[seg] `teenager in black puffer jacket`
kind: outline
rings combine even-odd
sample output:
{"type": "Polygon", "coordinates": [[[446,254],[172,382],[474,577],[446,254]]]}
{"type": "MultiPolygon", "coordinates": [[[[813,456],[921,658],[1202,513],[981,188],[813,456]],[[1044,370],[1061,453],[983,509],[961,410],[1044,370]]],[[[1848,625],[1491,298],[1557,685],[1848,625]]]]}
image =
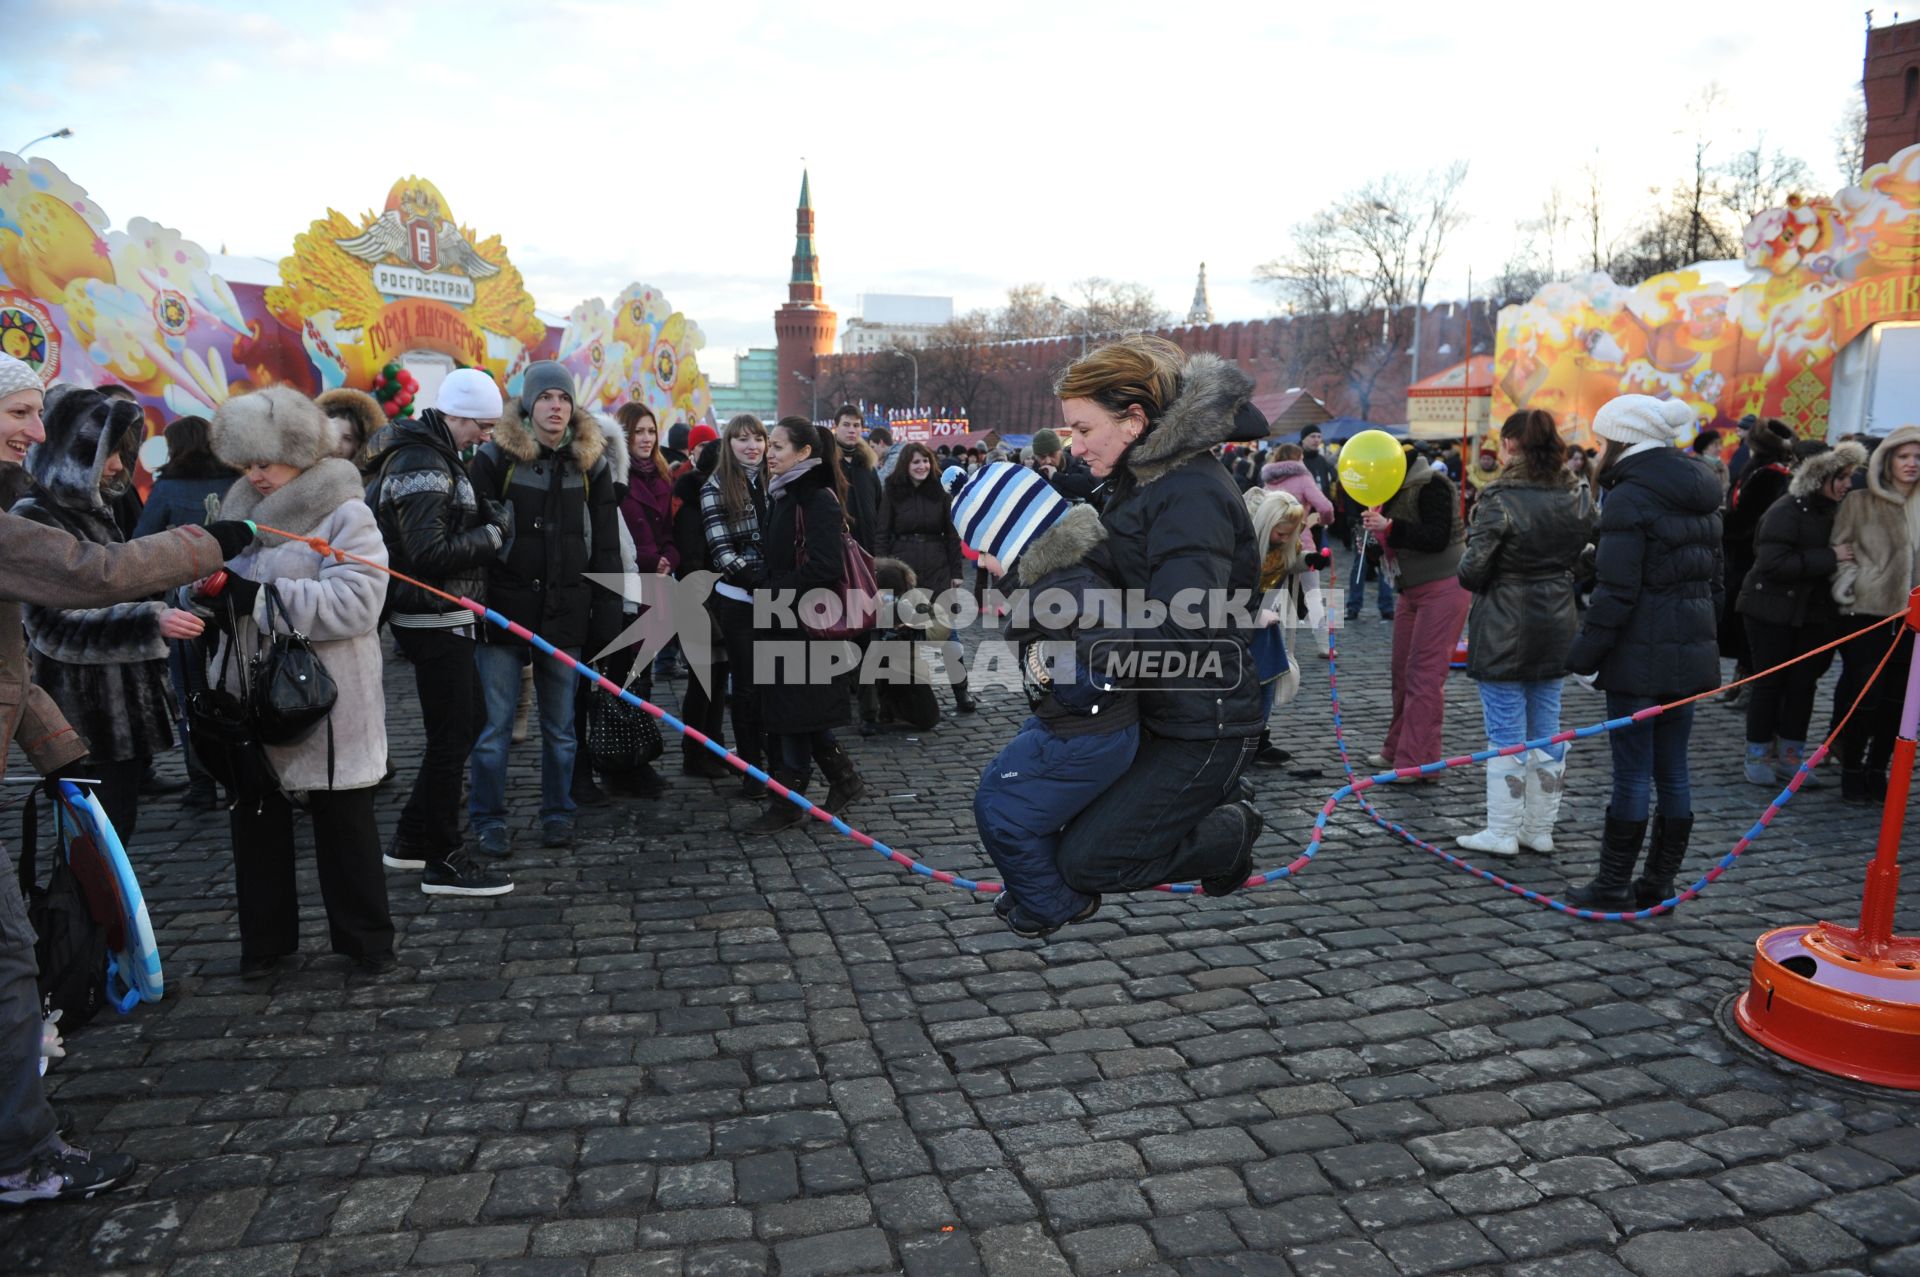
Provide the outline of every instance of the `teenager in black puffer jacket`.
{"type": "MultiPolygon", "coordinates": [[[[1723,518],[1724,578],[1723,610],[1719,622],[1718,635],[1720,655],[1735,660],[1735,679],[1744,677],[1753,667],[1745,626],[1736,605],[1744,580],[1754,564],[1756,531],[1763,515],[1788,492],[1791,471],[1793,435],[1783,423],[1772,420],[1756,425],[1749,431],[1747,449],[1749,456],[1741,472],[1732,476],[1731,488],[1726,494],[1723,518]]],[[[1744,701],[1751,693],[1746,687],[1735,691],[1734,701],[1744,701]]]]}
{"type": "MultiPolygon", "coordinates": [[[[1805,459],[1794,471],[1787,496],[1772,505],[1760,521],[1754,539],[1755,564],[1745,576],[1736,607],[1744,621],[1754,669],[1763,670],[1786,662],[1833,638],[1839,611],[1830,586],[1843,554],[1851,560],[1852,550],[1829,544],[1836,513],[1867,453],[1859,444],[1843,443],[1837,449],[1805,459]]],[[[1752,684],[1746,714],[1745,779],[1772,788],[1789,780],[1801,764],[1818,681],[1832,663],[1833,654],[1826,651],[1752,684]]]]}
{"type": "MultiPolygon", "coordinates": [[[[1692,410],[1685,403],[1624,394],[1596,413],[1593,430],[1609,442],[1596,479],[1603,493],[1595,556],[1597,583],[1566,665],[1574,674],[1595,674],[1595,685],[1606,693],[1607,715],[1613,719],[1714,688],[1720,679],[1716,634],[1722,603],[1722,536],[1719,483],[1711,471],[1674,446],[1676,433],[1694,425],[1692,410]]],[[[1687,752],[1695,706],[1689,704],[1609,734],[1614,774],[1599,871],[1591,883],[1568,891],[1566,900],[1583,907],[1614,912],[1649,907],[1669,897],[1693,823],[1687,752]],[[1658,789],[1660,811],[1644,874],[1633,878],[1650,815],[1650,789],[1658,789]]]]}
{"type": "MultiPolygon", "coordinates": [[[[964,565],[960,539],[952,521],[950,498],[943,487],[935,456],[922,442],[899,444],[900,460],[883,487],[874,552],[904,561],[922,588],[935,598],[949,590],[963,588],[964,565]]],[[[941,644],[943,663],[960,713],[972,713],[977,708],[969,690],[963,648],[947,626],[934,622],[927,631],[928,640],[941,644]]]]}

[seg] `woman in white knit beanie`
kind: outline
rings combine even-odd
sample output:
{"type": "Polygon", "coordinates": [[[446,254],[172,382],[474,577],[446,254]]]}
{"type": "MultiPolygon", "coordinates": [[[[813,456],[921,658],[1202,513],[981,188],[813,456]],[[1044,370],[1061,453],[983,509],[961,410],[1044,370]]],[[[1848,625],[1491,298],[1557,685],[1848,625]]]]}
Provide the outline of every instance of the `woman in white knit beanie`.
{"type": "MultiPolygon", "coordinates": [[[[1622,717],[1715,687],[1720,678],[1716,632],[1723,586],[1719,485],[1710,469],[1673,445],[1694,426],[1694,411],[1683,402],[1627,394],[1610,401],[1596,414],[1592,429],[1607,442],[1595,479],[1603,495],[1596,541],[1596,586],[1566,664],[1573,673],[1595,675],[1595,685],[1606,693],[1608,718],[1622,717]]],[[[1567,901],[1597,911],[1629,911],[1646,908],[1670,898],[1693,824],[1687,751],[1694,710],[1689,704],[1608,734],[1614,773],[1599,870],[1592,882],[1567,892],[1567,901]],[[1652,790],[1658,790],[1659,810],[1644,872],[1636,881],[1634,871],[1649,824],[1652,790]]]]}

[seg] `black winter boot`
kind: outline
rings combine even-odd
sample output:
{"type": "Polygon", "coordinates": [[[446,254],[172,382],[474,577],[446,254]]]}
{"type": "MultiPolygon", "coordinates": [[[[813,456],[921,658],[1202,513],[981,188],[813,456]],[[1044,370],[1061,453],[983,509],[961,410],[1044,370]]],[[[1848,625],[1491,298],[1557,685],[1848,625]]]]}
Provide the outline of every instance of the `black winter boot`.
{"type": "Polygon", "coordinates": [[[1635,903],[1638,909],[1648,909],[1672,897],[1675,878],[1688,847],[1694,817],[1670,818],[1661,813],[1655,816],[1643,875],[1634,882],[1635,903]]]}
{"type": "Polygon", "coordinates": [[[957,713],[970,714],[977,712],[978,707],[971,693],[968,680],[963,678],[952,685],[957,713]]]}
{"type": "MultiPolygon", "coordinates": [[[[785,797],[776,797],[762,787],[768,798],[768,808],[742,831],[748,834],[771,834],[795,827],[808,818],[806,812],[785,797]]],[[[803,792],[804,781],[800,776],[780,767],[774,767],[770,773],[771,777],[791,789],[803,792]]]]}
{"type": "Polygon", "coordinates": [[[1253,847],[1264,826],[1264,817],[1252,803],[1244,799],[1215,809],[1206,819],[1212,819],[1224,816],[1237,826],[1237,840],[1233,848],[1233,859],[1220,874],[1201,879],[1203,894],[1216,897],[1228,895],[1245,885],[1253,870],[1253,847]]]}
{"type": "Polygon", "coordinates": [[[1565,896],[1566,902],[1581,908],[1613,912],[1634,910],[1633,870],[1638,859],[1647,828],[1647,820],[1627,821],[1615,819],[1609,810],[1605,820],[1602,848],[1598,873],[1587,885],[1570,887],[1565,896]]]}
{"type": "Polygon", "coordinates": [[[830,782],[826,804],[827,809],[838,816],[846,807],[866,796],[868,792],[867,785],[859,774],[851,757],[837,740],[829,749],[817,754],[815,760],[830,782]]]}
{"type": "MultiPolygon", "coordinates": [[[[743,798],[756,801],[765,798],[768,792],[764,782],[755,779],[750,773],[741,772],[740,794],[743,798]]],[[[742,751],[739,755],[752,767],[764,770],[764,760],[755,754],[742,751]]]]}

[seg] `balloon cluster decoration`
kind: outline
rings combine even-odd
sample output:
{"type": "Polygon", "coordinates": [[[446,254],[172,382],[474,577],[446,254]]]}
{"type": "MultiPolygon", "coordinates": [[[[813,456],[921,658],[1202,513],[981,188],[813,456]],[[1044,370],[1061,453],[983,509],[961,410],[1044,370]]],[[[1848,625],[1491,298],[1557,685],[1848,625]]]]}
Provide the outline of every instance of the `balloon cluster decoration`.
{"type": "Polygon", "coordinates": [[[389,419],[410,418],[413,414],[413,402],[419,388],[415,376],[395,363],[388,363],[372,382],[371,392],[389,419]]]}

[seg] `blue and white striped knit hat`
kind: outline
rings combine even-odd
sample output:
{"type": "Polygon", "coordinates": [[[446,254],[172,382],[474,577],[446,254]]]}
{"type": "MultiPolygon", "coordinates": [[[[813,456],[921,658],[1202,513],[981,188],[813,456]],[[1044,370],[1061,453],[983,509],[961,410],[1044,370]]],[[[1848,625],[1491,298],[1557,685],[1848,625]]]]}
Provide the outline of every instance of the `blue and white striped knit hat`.
{"type": "Polygon", "coordinates": [[[1006,462],[989,463],[969,478],[959,467],[950,467],[943,474],[943,483],[953,495],[951,516],[961,540],[976,553],[991,554],[1010,569],[1024,548],[1067,513],[1071,503],[1057,494],[1043,477],[1027,467],[1006,462]]]}

